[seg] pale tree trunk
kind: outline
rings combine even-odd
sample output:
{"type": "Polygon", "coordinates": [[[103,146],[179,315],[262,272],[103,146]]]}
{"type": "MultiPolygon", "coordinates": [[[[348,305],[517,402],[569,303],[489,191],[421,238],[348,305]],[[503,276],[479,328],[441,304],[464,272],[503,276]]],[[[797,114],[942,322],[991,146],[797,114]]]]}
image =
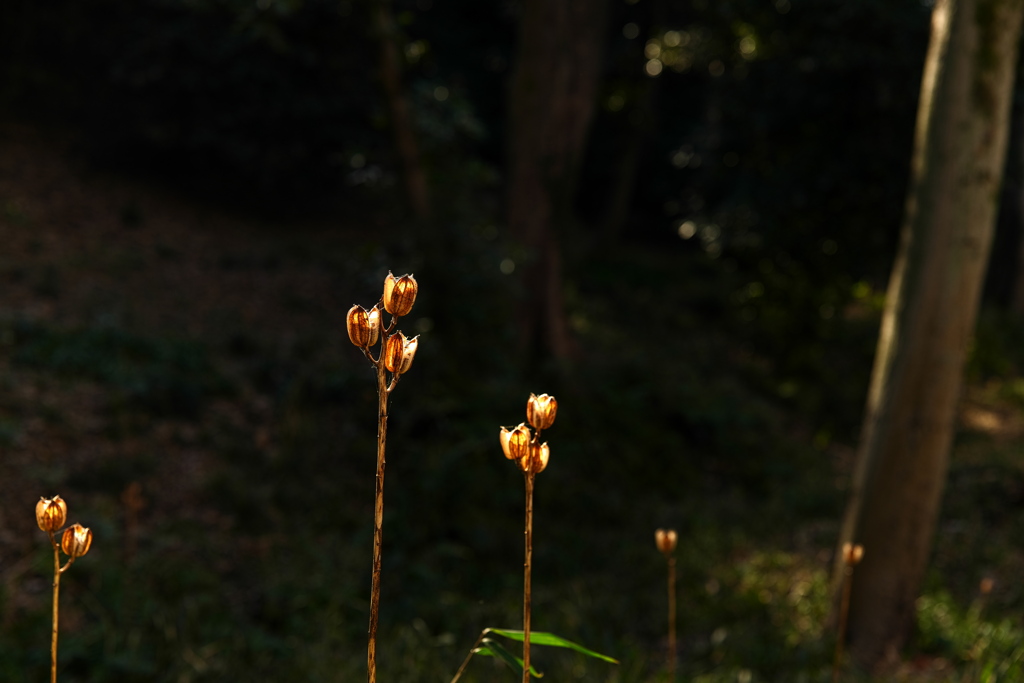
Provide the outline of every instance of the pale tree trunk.
{"type": "Polygon", "coordinates": [[[890,280],[851,494],[839,546],[848,541],[864,544],[864,559],[854,574],[848,630],[851,654],[864,666],[874,667],[896,657],[914,622],[917,593],[929,558],[947,470],[965,359],[976,317],[992,236],[1005,154],[1011,96],[1024,0],[938,0],[932,15],[932,33],[924,71],[909,192],[899,251],[890,280]]]}
{"type": "Polygon", "coordinates": [[[602,64],[606,0],[524,0],[521,25],[518,64],[511,84],[509,113],[507,219],[511,237],[525,249],[526,259],[519,271],[526,295],[518,318],[524,347],[531,350],[538,345],[544,352],[561,359],[571,356],[573,347],[567,323],[563,293],[561,244],[558,233],[571,219],[578,172],[592,115],[602,64]]]}
{"type": "Polygon", "coordinates": [[[420,222],[430,217],[430,201],[427,180],[417,141],[413,119],[402,82],[402,60],[398,42],[398,32],[391,5],[390,0],[372,0],[370,7],[373,24],[380,48],[380,76],[389,111],[393,138],[401,163],[407,198],[414,215],[420,222]]]}

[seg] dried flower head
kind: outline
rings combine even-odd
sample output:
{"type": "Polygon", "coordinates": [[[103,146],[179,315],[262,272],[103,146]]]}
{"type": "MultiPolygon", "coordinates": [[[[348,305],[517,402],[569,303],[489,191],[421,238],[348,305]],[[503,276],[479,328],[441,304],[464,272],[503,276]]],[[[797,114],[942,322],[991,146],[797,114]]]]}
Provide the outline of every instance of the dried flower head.
{"type": "Polygon", "coordinates": [[[533,474],[537,474],[541,472],[547,467],[550,451],[548,444],[546,442],[542,444],[532,444],[530,450],[530,467],[533,474]]]}
{"type": "Polygon", "coordinates": [[[385,310],[392,315],[396,317],[407,315],[411,311],[418,292],[418,284],[412,275],[408,274],[397,278],[390,271],[385,280],[383,298],[385,310]]]}
{"type": "Polygon", "coordinates": [[[92,540],[92,534],[91,530],[76,523],[64,531],[61,543],[61,547],[66,555],[72,558],[77,558],[86,554],[89,550],[92,540]]]}
{"type": "Polygon", "coordinates": [[[858,544],[855,545],[848,542],[843,544],[843,560],[846,565],[851,567],[859,563],[863,556],[864,551],[862,545],[858,544]]]}
{"type": "Polygon", "coordinates": [[[59,496],[55,496],[51,499],[41,498],[36,505],[36,516],[38,527],[44,531],[51,532],[58,530],[65,525],[67,514],[67,505],[59,496]]]}
{"type": "Polygon", "coordinates": [[[532,439],[530,431],[525,423],[521,423],[512,429],[501,427],[499,436],[503,452],[506,458],[512,460],[520,461],[529,456],[530,443],[532,439]]]}
{"type": "Polygon", "coordinates": [[[658,528],[655,533],[655,539],[658,550],[667,556],[674,552],[677,544],[677,532],[673,529],[666,530],[658,528]]]}
{"type": "Polygon", "coordinates": [[[547,394],[542,394],[538,396],[531,394],[527,404],[527,418],[529,423],[536,429],[541,430],[548,429],[553,423],[555,419],[557,410],[557,402],[555,398],[547,394]]]}
{"type": "Polygon", "coordinates": [[[384,358],[385,367],[394,374],[399,375],[403,374],[411,367],[418,345],[418,336],[408,340],[401,331],[388,338],[385,349],[384,358]]]}
{"type": "Polygon", "coordinates": [[[380,330],[380,309],[376,306],[368,311],[360,305],[354,305],[348,312],[346,321],[349,338],[354,345],[361,348],[369,348],[377,342],[380,330]]]}

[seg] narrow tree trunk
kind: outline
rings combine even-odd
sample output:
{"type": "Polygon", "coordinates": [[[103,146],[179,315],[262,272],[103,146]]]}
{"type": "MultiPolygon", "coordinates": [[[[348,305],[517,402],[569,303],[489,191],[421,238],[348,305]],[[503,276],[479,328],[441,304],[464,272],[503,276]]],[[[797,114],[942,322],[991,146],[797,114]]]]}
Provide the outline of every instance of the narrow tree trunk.
{"type": "MultiPolygon", "coordinates": [[[[929,556],[946,475],[964,363],[975,320],[992,237],[998,191],[1003,171],[1011,94],[1024,0],[938,0],[932,16],[932,33],[923,79],[910,187],[899,252],[891,277],[868,400],[857,466],[839,547],[845,542],[863,543],[866,554],[853,579],[848,629],[851,653],[862,665],[873,666],[897,655],[913,623],[915,602],[929,556]]],[[[843,561],[837,552],[835,585],[839,587],[843,561]]]]}
{"type": "Polygon", "coordinates": [[[602,63],[602,45],[604,36],[606,0],[524,0],[518,63],[511,87],[510,102],[507,218],[511,237],[526,249],[526,262],[519,264],[526,297],[520,309],[520,328],[524,348],[540,347],[560,359],[570,355],[571,344],[562,295],[560,232],[571,219],[577,177],[592,114],[602,63]]]}
{"type": "Polygon", "coordinates": [[[371,8],[373,22],[380,48],[380,78],[389,109],[391,126],[396,148],[401,161],[406,190],[407,198],[416,218],[421,221],[429,218],[430,212],[429,194],[426,176],[417,141],[414,124],[402,82],[402,63],[397,37],[397,30],[391,7],[390,0],[373,0],[371,8]]]}

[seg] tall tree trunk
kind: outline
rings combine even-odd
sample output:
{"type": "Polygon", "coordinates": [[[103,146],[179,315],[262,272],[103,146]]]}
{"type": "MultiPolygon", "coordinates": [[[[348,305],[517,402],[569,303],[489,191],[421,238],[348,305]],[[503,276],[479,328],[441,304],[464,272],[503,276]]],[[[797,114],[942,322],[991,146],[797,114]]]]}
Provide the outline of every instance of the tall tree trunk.
{"type": "Polygon", "coordinates": [[[524,347],[531,350],[537,346],[559,359],[571,356],[572,348],[562,293],[562,252],[558,233],[571,220],[577,177],[592,114],[601,70],[607,0],[524,0],[517,68],[511,84],[510,102],[507,218],[510,234],[526,250],[527,260],[520,272],[526,296],[521,308],[519,324],[524,347]]]}
{"type": "Polygon", "coordinates": [[[839,547],[848,541],[864,544],[864,559],[854,577],[848,629],[851,653],[861,664],[872,667],[898,655],[915,617],[914,604],[930,552],[946,475],[965,358],[975,321],[992,237],[998,192],[1003,172],[1012,87],[1024,0],[938,0],[932,14],[932,32],[923,79],[909,192],[899,251],[891,278],[867,404],[858,460],[839,547]]]}
{"type": "Polygon", "coordinates": [[[415,217],[420,221],[428,219],[430,215],[429,191],[425,172],[417,141],[414,124],[402,82],[402,67],[401,54],[398,43],[398,31],[394,18],[390,0],[372,0],[371,7],[372,18],[380,49],[380,78],[389,109],[392,133],[401,162],[407,197],[415,217]]]}

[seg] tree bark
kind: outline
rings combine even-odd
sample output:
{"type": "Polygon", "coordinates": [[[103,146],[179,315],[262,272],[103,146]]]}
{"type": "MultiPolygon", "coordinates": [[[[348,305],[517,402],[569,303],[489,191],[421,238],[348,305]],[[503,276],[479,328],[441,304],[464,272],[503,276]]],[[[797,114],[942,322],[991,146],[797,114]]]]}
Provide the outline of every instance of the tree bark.
{"type": "Polygon", "coordinates": [[[373,0],[371,4],[372,19],[380,46],[380,78],[389,109],[391,126],[397,152],[400,157],[407,198],[414,215],[420,221],[428,219],[431,212],[428,184],[417,140],[413,119],[402,83],[402,64],[397,35],[397,28],[389,0],[373,0]]]}
{"type": "MultiPolygon", "coordinates": [[[[924,70],[909,191],[899,250],[889,285],[852,489],[838,548],[846,542],[863,543],[864,559],[853,579],[848,629],[851,655],[871,669],[897,656],[914,622],[916,597],[929,556],[946,476],[966,353],[976,318],[997,208],[996,203],[1004,165],[1012,87],[1024,0],[938,0],[932,14],[932,33],[924,70]]],[[[835,587],[839,586],[843,560],[837,551],[835,587]]]]}
{"type": "Polygon", "coordinates": [[[566,358],[573,352],[562,292],[562,251],[558,233],[572,218],[572,203],[602,66],[602,56],[607,0],[524,0],[518,61],[510,92],[507,217],[511,237],[525,249],[526,259],[519,271],[526,295],[518,316],[524,348],[531,349],[537,346],[557,358],[566,358]]]}

